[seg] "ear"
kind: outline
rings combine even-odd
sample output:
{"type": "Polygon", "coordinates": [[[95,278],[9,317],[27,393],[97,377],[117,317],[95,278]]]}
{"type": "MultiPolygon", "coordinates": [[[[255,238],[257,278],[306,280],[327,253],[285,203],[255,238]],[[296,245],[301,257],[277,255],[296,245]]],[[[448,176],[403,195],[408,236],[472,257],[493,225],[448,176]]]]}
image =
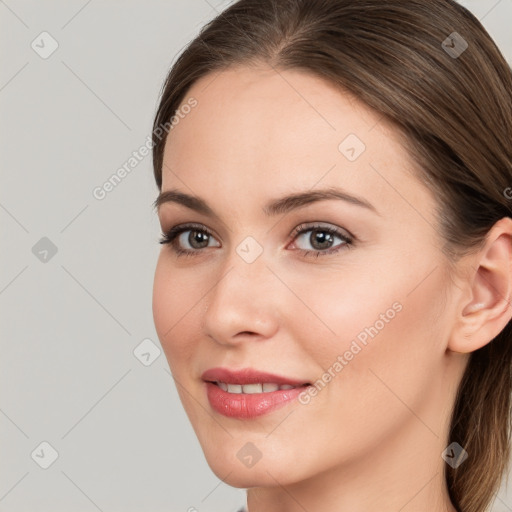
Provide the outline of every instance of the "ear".
{"type": "Polygon", "coordinates": [[[469,261],[467,279],[464,283],[464,296],[457,310],[458,318],[447,348],[454,352],[467,353],[475,351],[493,340],[505,327],[512,317],[512,218],[504,217],[495,223],[487,235],[485,245],[469,261]]]}

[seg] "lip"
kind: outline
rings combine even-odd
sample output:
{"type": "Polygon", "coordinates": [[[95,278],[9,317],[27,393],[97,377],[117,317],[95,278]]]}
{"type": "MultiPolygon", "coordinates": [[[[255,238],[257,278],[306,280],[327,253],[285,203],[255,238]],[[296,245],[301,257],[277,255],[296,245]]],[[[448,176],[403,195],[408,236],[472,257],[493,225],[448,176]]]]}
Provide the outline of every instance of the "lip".
{"type": "Polygon", "coordinates": [[[251,368],[236,370],[218,367],[205,371],[201,377],[205,383],[207,397],[212,408],[217,412],[228,417],[246,419],[263,415],[282,407],[294,400],[310,383],[270,373],[258,371],[251,368]],[[296,387],[292,389],[280,390],[255,394],[229,393],[221,389],[215,382],[222,382],[230,384],[274,383],[280,385],[288,384],[296,387]]]}
{"type": "Polygon", "coordinates": [[[303,381],[265,372],[263,372],[250,368],[245,368],[238,370],[232,370],[222,367],[217,367],[206,370],[201,377],[204,381],[217,382],[224,382],[228,384],[242,384],[265,383],[275,383],[281,385],[290,384],[288,385],[299,386],[306,384],[310,383],[303,380],[303,381]]]}

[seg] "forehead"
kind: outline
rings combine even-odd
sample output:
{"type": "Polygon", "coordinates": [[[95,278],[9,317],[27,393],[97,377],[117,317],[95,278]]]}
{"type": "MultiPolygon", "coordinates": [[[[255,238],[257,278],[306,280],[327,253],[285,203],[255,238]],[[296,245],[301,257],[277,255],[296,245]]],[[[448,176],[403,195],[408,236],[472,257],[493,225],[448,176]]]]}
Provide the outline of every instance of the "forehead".
{"type": "Polygon", "coordinates": [[[168,137],[168,144],[174,152],[176,145],[187,151],[192,143],[191,135],[201,140],[209,154],[225,153],[227,147],[232,143],[231,154],[235,157],[235,146],[241,147],[246,155],[248,150],[253,154],[275,153],[276,157],[284,152],[291,157],[305,157],[315,148],[321,151],[338,151],[338,143],[350,132],[366,138],[368,130],[379,122],[380,116],[344,91],[318,77],[299,70],[276,70],[262,65],[258,67],[237,67],[203,77],[192,86],[184,100],[191,97],[195,98],[199,104],[175,128],[168,137]]]}
{"type": "Polygon", "coordinates": [[[388,207],[397,208],[397,198],[405,193],[409,203],[424,202],[428,195],[427,190],[412,176],[411,169],[414,164],[403,146],[402,136],[376,112],[340,88],[318,77],[299,70],[275,70],[269,67],[261,66],[256,68],[240,67],[209,74],[194,83],[182,102],[195,97],[198,105],[181,119],[168,136],[164,153],[163,190],[188,185],[193,191],[205,187],[217,191],[221,185],[226,194],[250,193],[256,197],[267,198],[290,192],[290,188],[302,190],[320,186],[343,186],[355,193],[366,197],[375,204],[388,202],[388,207]],[[393,184],[403,191],[401,195],[393,184]]]}

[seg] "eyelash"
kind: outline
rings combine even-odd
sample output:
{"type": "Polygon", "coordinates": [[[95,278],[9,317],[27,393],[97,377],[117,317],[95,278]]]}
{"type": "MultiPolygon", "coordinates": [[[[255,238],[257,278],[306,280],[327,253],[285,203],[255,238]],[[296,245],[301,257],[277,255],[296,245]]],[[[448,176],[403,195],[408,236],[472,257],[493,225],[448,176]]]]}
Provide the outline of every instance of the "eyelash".
{"type": "MultiPolygon", "coordinates": [[[[345,235],[337,229],[329,226],[301,224],[294,229],[292,235],[294,239],[304,233],[315,230],[328,233],[339,237],[344,243],[337,246],[337,247],[325,250],[312,250],[296,249],[306,257],[317,257],[321,255],[331,255],[336,253],[345,248],[349,249],[353,246],[354,242],[353,238],[345,235]]],[[[177,256],[194,256],[202,252],[203,249],[188,250],[179,248],[176,243],[176,239],[181,233],[192,230],[206,234],[209,236],[214,237],[213,233],[206,228],[198,225],[190,224],[186,224],[173,227],[160,238],[159,244],[169,244],[177,256]]]]}

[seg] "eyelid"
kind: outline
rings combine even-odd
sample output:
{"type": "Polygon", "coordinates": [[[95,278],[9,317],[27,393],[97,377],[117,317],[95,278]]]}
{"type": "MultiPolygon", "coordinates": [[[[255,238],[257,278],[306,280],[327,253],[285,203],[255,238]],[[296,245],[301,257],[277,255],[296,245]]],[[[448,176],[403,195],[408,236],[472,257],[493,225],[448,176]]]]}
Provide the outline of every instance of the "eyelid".
{"type": "Polygon", "coordinates": [[[167,231],[163,230],[163,234],[166,239],[174,237],[175,240],[182,232],[195,229],[199,231],[203,231],[212,237],[218,240],[218,237],[214,230],[211,229],[200,223],[188,222],[184,222],[186,223],[177,224],[168,230],[167,231]]]}
{"type": "MultiPolygon", "coordinates": [[[[297,237],[307,232],[316,230],[328,232],[342,240],[341,244],[325,250],[315,249],[310,250],[306,249],[296,248],[296,251],[300,253],[304,257],[317,256],[323,256],[334,255],[342,250],[350,250],[356,242],[356,238],[350,231],[328,222],[320,221],[312,221],[299,224],[294,228],[290,235],[292,245],[297,237]]],[[[183,232],[195,230],[205,233],[216,240],[217,238],[216,234],[211,229],[200,223],[188,222],[173,226],[170,230],[166,231],[160,240],[161,244],[168,244],[177,257],[183,256],[187,257],[204,255],[204,250],[212,247],[209,246],[198,249],[182,249],[176,242],[183,232]]],[[[288,248],[289,244],[285,247],[288,248]]]]}
{"type": "MultiPolygon", "coordinates": [[[[289,235],[292,239],[302,232],[315,229],[326,229],[338,232],[343,231],[346,233],[345,237],[351,240],[355,240],[355,236],[348,230],[323,221],[311,221],[302,223],[296,226],[289,235]]],[[[187,223],[177,224],[168,230],[161,230],[166,238],[170,238],[175,234],[177,234],[175,238],[185,231],[193,229],[197,229],[199,231],[203,231],[215,238],[218,239],[217,234],[211,229],[207,227],[202,223],[186,222],[187,223]]],[[[343,235],[343,233],[339,233],[338,236],[343,235]]]]}
{"type": "Polygon", "coordinates": [[[337,233],[337,236],[343,236],[351,240],[355,240],[355,236],[351,232],[346,229],[333,224],[328,222],[320,221],[313,221],[299,224],[292,232],[289,236],[296,237],[301,231],[305,231],[317,229],[324,229],[338,232],[337,233]]]}

